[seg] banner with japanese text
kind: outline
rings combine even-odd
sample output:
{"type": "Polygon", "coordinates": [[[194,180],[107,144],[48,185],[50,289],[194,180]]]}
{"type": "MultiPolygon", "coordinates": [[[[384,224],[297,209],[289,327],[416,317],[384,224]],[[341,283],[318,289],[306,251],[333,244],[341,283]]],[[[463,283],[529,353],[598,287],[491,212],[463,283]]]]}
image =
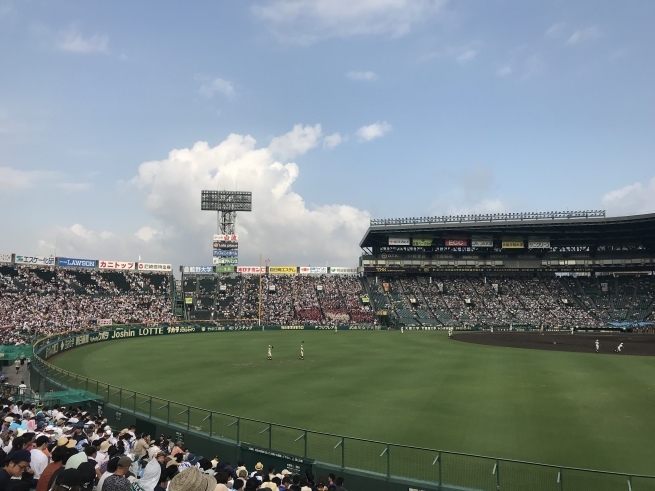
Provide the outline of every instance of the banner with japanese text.
{"type": "Polygon", "coordinates": [[[357,268],[355,267],[330,267],[329,269],[331,274],[357,274],[357,268]]]}
{"type": "Polygon", "coordinates": [[[253,266],[238,266],[237,269],[237,273],[248,274],[263,274],[267,271],[265,267],[253,266]]]}
{"type": "Polygon", "coordinates": [[[217,257],[230,258],[238,257],[238,249],[214,249],[213,252],[213,257],[217,257]]]}
{"type": "Polygon", "coordinates": [[[238,258],[224,258],[214,257],[213,260],[213,264],[216,265],[237,265],[238,263],[238,258]]]}
{"type": "Polygon", "coordinates": [[[213,271],[213,266],[184,266],[183,269],[183,273],[188,274],[211,274],[215,271],[213,271]]]}
{"type": "Polygon", "coordinates": [[[236,234],[215,234],[213,237],[213,241],[222,242],[238,242],[238,235],[236,234]]]}
{"type": "Polygon", "coordinates": [[[172,271],[172,264],[144,263],[138,263],[138,268],[137,266],[138,271],[145,272],[168,272],[172,271]]]}
{"type": "Polygon", "coordinates": [[[502,237],[502,249],[524,249],[524,242],[523,237],[502,237]]]}
{"type": "Polygon", "coordinates": [[[410,241],[409,237],[389,237],[388,241],[388,245],[393,246],[408,246],[410,245],[410,241]]]}
{"type": "Polygon", "coordinates": [[[427,247],[432,246],[433,239],[431,238],[422,238],[416,237],[412,239],[412,246],[419,247],[427,247]]]}
{"type": "Polygon", "coordinates": [[[32,256],[24,255],[18,255],[18,253],[15,257],[15,263],[25,265],[43,265],[54,266],[55,262],[55,258],[53,257],[32,256]]]}
{"type": "Polygon", "coordinates": [[[528,249],[550,249],[550,237],[538,237],[528,237],[528,249]]]}
{"type": "Polygon", "coordinates": [[[98,267],[101,269],[124,270],[136,270],[136,263],[134,262],[110,261],[106,260],[98,260],[98,267]]]}
{"type": "Polygon", "coordinates": [[[493,237],[485,235],[473,235],[471,238],[471,247],[493,247],[493,237]]]}
{"type": "Polygon", "coordinates": [[[310,267],[300,267],[299,269],[299,273],[302,274],[327,274],[329,268],[325,267],[314,267],[308,266],[310,267]]]}
{"type": "Polygon", "coordinates": [[[285,266],[271,266],[269,267],[268,268],[268,273],[271,274],[297,274],[297,267],[285,266]]]}

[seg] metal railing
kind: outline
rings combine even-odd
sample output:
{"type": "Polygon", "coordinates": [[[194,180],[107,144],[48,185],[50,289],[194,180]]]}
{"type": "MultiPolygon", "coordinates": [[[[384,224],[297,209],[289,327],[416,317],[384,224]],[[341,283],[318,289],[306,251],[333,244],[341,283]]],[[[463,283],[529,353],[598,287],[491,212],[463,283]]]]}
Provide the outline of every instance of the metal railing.
{"type": "Polygon", "coordinates": [[[55,367],[41,358],[37,348],[34,365],[39,374],[65,388],[83,390],[94,393],[107,404],[142,417],[186,430],[205,434],[209,437],[234,442],[235,446],[245,443],[268,449],[317,461],[343,469],[362,472],[374,479],[382,482],[393,480],[413,484],[422,489],[464,490],[579,491],[642,491],[655,489],[655,476],[640,475],[573,468],[402,445],[326,433],[253,419],[197,407],[146,394],[96,380],[55,367]]]}

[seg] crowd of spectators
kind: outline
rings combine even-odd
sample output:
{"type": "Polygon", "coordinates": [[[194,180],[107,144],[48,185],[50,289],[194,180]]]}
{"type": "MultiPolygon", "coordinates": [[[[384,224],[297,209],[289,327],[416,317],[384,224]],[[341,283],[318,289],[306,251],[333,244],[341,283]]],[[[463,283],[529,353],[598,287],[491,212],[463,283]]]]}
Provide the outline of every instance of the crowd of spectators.
{"type": "MultiPolygon", "coordinates": [[[[175,441],[171,436],[139,434],[135,426],[118,430],[107,424],[107,420],[98,415],[92,416],[81,407],[51,407],[3,398],[0,416],[0,490],[73,491],[258,491],[346,491],[343,478],[337,478],[332,474],[316,479],[308,469],[302,474],[257,463],[249,470],[241,460],[234,465],[216,456],[206,457],[196,454],[181,441],[175,441]]],[[[291,462],[287,467],[298,470],[291,462]]]]}
{"type": "Polygon", "coordinates": [[[263,274],[261,278],[257,275],[243,275],[227,274],[212,278],[212,288],[203,287],[202,279],[187,277],[182,281],[185,294],[196,294],[196,301],[191,315],[193,319],[234,319],[238,320],[259,319],[261,310],[261,323],[279,325],[313,325],[332,324],[373,323],[373,313],[369,304],[363,301],[367,296],[360,279],[352,275],[293,275],[263,274]]]}
{"type": "MultiPolygon", "coordinates": [[[[375,297],[383,294],[397,321],[405,325],[433,325],[447,327],[507,327],[554,328],[567,329],[581,327],[597,328],[606,325],[607,318],[597,316],[593,309],[589,309],[568,287],[564,279],[556,277],[518,277],[502,276],[480,277],[451,276],[446,278],[411,277],[385,279],[387,290],[382,293],[378,286],[369,278],[369,288],[375,292],[375,297]]],[[[639,304],[652,306],[653,295],[640,297],[639,304]]]]}
{"type": "Polygon", "coordinates": [[[106,273],[95,271],[81,271],[47,268],[10,267],[2,266],[0,270],[0,344],[26,344],[37,335],[84,329],[96,325],[99,319],[110,319],[115,324],[136,323],[152,323],[170,321],[174,319],[171,306],[169,277],[165,275],[129,273],[106,273]]]}

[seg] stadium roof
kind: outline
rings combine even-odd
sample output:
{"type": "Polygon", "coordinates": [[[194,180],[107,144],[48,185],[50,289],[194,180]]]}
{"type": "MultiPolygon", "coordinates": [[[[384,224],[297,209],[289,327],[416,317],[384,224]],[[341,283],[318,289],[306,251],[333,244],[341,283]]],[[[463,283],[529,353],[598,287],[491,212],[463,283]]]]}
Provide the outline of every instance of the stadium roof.
{"type": "Polygon", "coordinates": [[[499,241],[504,237],[547,237],[550,241],[551,247],[600,246],[620,246],[645,248],[651,250],[655,250],[655,213],[638,215],[614,217],[605,217],[603,212],[560,212],[471,215],[430,218],[372,219],[369,227],[360,243],[361,248],[371,248],[388,247],[389,237],[434,238],[436,243],[454,237],[469,237],[476,235],[491,236],[499,241]]]}

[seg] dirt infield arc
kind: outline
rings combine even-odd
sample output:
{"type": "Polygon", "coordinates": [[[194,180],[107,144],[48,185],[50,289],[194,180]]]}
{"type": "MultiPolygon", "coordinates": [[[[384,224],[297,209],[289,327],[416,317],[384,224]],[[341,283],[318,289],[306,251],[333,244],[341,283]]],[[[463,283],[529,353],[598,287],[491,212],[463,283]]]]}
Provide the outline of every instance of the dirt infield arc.
{"type": "Polygon", "coordinates": [[[617,333],[581,333],[577,332],[573,334],[567,332],[549,333],[542,334],[533,332],[513,332],[503,331],[494,333],[486,332],[460,332],[453,335],[454,340],[477,344],[541,350],[595,353],[595,341],[598,340],[600,345],[599,353],[610,354],[616,354],[615,350],[619,344],[623,342],[623,348],[620,356],[628,355],[655,356],[655,334],[617,333]]]}

